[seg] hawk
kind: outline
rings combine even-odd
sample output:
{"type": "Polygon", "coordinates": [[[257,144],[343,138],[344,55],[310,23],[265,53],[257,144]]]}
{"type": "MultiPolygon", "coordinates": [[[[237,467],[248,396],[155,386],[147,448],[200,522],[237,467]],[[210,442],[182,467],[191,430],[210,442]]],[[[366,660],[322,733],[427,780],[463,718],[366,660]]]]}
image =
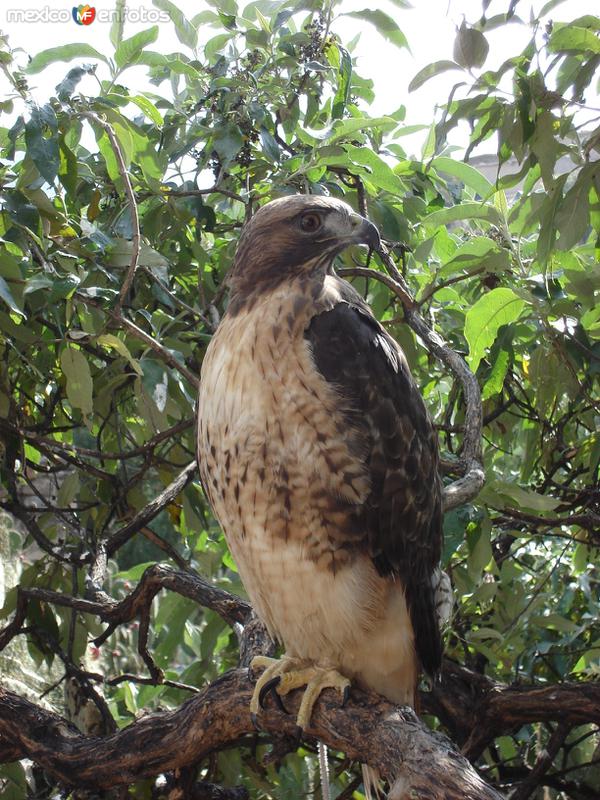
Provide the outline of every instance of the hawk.
{"type": "Polygon", "coordinates": [[[199,402],[198,451],[202,481],[256,613],[286,652],[281,660],[257,658],[252,666],[265,666],[252,698],[251,709],[255,714],[269,689],[281,695],[306,684],[297,724],[304,729],[320,690],[333,686],[345,693],[351,680],[398,703],[413,705],[419,672],[437,673],[442,658],[439,612],[443,581],[439,567],[442,539],[442,503],[437,436],[400,346],[391,338],[353,287],[334,273],[333,258],[351,244],[379,245],[377,227],[336,198],[298,195],[275,200],[261,207],[242,231],[230,277],[230,302],[203,361],[199,402]]]}

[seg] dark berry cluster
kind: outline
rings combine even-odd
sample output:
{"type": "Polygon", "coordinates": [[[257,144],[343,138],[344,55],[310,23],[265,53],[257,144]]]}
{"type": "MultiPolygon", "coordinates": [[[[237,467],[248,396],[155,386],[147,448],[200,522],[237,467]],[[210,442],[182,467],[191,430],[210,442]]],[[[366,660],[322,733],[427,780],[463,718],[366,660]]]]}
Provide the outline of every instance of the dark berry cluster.
{"type": "Polygon", "coordinates": [[[243,167],[249,167],[252,161],[252,144],[257,142],[259,138],[259,134],[250,119],[246,118],[239,121],[239,127],[242,133],[244,140],[242,147],[236,157],[236,162],[243,167]]]}
{"type": "Polygon", "coordinates": [[[310,36],[310,41],[306,44],[301,46],[299,55],[301,63],[305,63],[319,59],[323,52],[326,26],[324,16],[321,14],[304,27],[304,31],[310,36]]]}
{"type": "Polygon", "coordinates": [[[263,62],[263,55],[258,49],[254,49],[241,59],[241,65],[244,71],[251,71],[255,69],[259,64],[263,62]]]}

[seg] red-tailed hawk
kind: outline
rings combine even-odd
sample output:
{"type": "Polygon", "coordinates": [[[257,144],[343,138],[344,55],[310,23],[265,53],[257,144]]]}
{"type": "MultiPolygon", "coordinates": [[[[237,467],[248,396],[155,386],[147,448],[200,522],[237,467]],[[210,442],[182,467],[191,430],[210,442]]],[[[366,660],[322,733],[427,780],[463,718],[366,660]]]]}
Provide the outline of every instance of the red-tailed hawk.
{"type": "Polygon", "coordinates": [[[202,480],[255,610],[273,637],[284,645],[285,657],[279,661],[257,660],[267,668],[258,682],[251,708],[255,713],[266,690],[275,686],[280,695],[300,685],[308,685],[297,722],[306,726],[316,697],[325,686],[347,687],[348,679],[376,691],[395,702],[412,704],[420,668],[433,675],[440,667],[442,647],[438,618],[442,513],[437,437],[402,351],[352,287],[335,275],[332,264],[337,254],[351,244],[379,245],[378,230],[343,202],[327,197],[291,196],[268,203],[244,226],[230,278],[230,303],[203,361],[199,407],[198,450],[202,480]]]}

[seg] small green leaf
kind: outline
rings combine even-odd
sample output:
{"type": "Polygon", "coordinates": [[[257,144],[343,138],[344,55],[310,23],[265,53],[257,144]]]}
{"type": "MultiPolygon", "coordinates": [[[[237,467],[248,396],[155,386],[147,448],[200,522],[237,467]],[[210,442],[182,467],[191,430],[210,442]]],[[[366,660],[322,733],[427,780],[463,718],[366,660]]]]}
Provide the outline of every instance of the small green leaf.
{"type": "Polygon", "coordinates": [[[108,64],[108,59],[94,48],[85,43],[75,43],[47,49],[37,54],[29,63],[25,70],[29,74],[34,74],[40,72],[49,64],[60,61],[64,62],[68,62],[76,58],[96,58],[108,64]]]}
{"type": "Polygon", "coordinates": [[[394,194],[400,194],[404,191],[405,186],[387,163],[371,149],[358,147],[351,145],[344,145],[344,148],[353,164],[361,166],[365,168],[364,172],[366,179],[376,186],[394,194]]]}
{"type": "Polygon", "coordinates": [[[238,127],[232,124],[217,130],[214,136],[214,148],[220,158],[223,165],[225,166],[229,164],[234,160],[244,143],[242,135],[238,127]]]}
{"type": "Polygon", "coordinates": [[[158,127],[162,127],[164,121],[162,116],[153,103],[146,97],[142,95],[136,95],[128,98],[128,100],[138,106],[143,113],[158,127]]]}
{"type": "Polygon", "coordinates": [[[58,492],[57,498],[58,506],[61,507],[66,507],[70,505],[76,497],[80,489],[80,481],[78,472],[73,471],[64,478],[58,492]]]}
{"type": "Polygon", "coordinates": [[[525,301],[515,294],[512,289],[501,287],[492,290],[479,299],[468,311],[465,318],[465,337],[469,345],[469,355],[467,360],[472,371],[476,371],[482,358],[495,340],[498,332],[501,327],[516,320],[520,315],[525,305],[525,301]]]}
{"type": "Polygon", "coordinates": [[[472,188],[482,199],[486,199],[494,193],[494,187],[481,172],[469,164],[447,157],[438,157],[431,162],[431,166],[435,168],[438,173],[442,172],[457,178],[470,188],[472,188]]]}
{"type": "Polygon", "coordinates": [[[412,92],[419,88],[431,78],[450,70],[459,70],[463,68],[454,61],[444,60],[440,60],[427,65],[414,76],[408,87],[408,91],[412,92]]]}
{"type": "Polygon", "coordinates": [[[134,359],[125,343],[115,335],[111,334],[103,334],[97,337],[98,344],[116,351],[127,360],[136,373],[141,376],[143,373],[138,361],[134,359]]]}
{"type": "Polygon", "coordinates": [[[271,133],[263,126],[261,126],[259,133],[263,151],[270,161],[279,162],[281,155],[279,146],[271,133]]]}
{"type": "Polygon", "coordinates": [[[586,28],[565,24],[555,29],[550,38],[548,46],[549,51],[554,53],[561,52],[586,53],[600,54],[600,38],[592,31],[586,28]]]}
{"type": "Polygon", "coordinates": [[[340,56],[337,87],[332,106],[332,118],[337,119],[341,119],[343,115],[350,98],[352,73],[353,72],[352,59],[348,51],[339,44],[334,44],[340,56]]]}
{"type": "Polygon", "coordinates": [[[581,170],[574,184],[564,196],[555,217],[555,225],[560,234],[556,247],[560,250],[569,250],[583,240],[589,225],[589,195],[592,179],[595,172],[593,167],[589,166],[581,170]]]}
{"type": "Polygon", "coordinates": [[[168,0],[152,0],[154,6],[168,13],[171,21],[174,25],[177,37],[181,43],[193,49],[197,46],[198,34],[196,27],[189,21],[178,7],[168,0]]]}
{"type": "Polygon", "coordinates": [[[93,412],[93,402],[92,398],[93,386],[89,365],[81,350],[68,346],[62,351],[60,359],[62,371],[66,378],[66,386],[67,396],[72,406],[81,410],[82,414],[87,417],[93,412]]]}
{"type": "Polygon", "coordinates": [[[31,157],[43,178],[50,184],[52,184],[58,172],[60,164],[60,158],[57,133],[58,125],[56,115],[52,107],[48,104],[42,107],[35,106],[32,110],[30,119],[25,124],[25,138],[28,153],[31,157]]]}
{"type": "Polygon", "coordinates": [[[158,37],[159,28],[155,25],[128,38],[122,41],[117,48],[115,54],[115,60],[117,65],[120,69],[135,62],[146,46],[156,41],[158,37]]]}
{"type": "Polygon", "coordinates": [[[426,226],[437,227],[441,225],[446,225],[464,219],[483,219],[495,225],[502,225],[503,221],[497,210],[494,206],[486,204],[473,202],[471,203],[467,202],[447,208],[436,211],[428,215],[422,220],[422,224],[426,226]]]}
{"type": "Polygon", "coordinates": [[[126,4],[126,0],[116,0],[115,11],[109,34],[110,41],[115,49],[116,50],[121,42],[123,37],[124,25],[126,13],[125,10],[126,4]]]}
{"type": "Polygon", "coordinates": [[[390,117],[379,117],[375,118],[359,117],[352,117],[336,121],[326,137],[326,141],[331,144],[345,138],[351,137],[358,132],[368,129],[374,129],[389,130],[397,125],[396,121],[390,117]]]}
{"type": "Polygon", "coordinates": [[[457,33],[454,44],[453,58],[462,67],[469,69],[482,67],[487,57],[489,50],[489,45],[483,33],[475,28],[469,27],[464,20],[461,26],[457,33]]]}
{"type": "Polygon", "coordinates": [[[341,16],[348,16],[371,23],[382,36],[395,45],[400,48],[410,49],[406,38],[397,24],[388,14],[378,9],[364,9],[360,11],[347,12],[341,16]]]}
{"type": "Polygon", "coordinates": [[[509,355],[508,351],[503,349],[499,351],[489,376],[482,390],[482,400],[484,401],[498,394],[502,391],[509,363],[509,355]]]}
{"type": "Polygon", "coordinates": [[[11,292],[7,283],[4,278],[0,276],[0,297],[10,309],[14,313],[22,317],[25,317],[23,310],[17,306],[16,302],[11,292]]]}
{"type": "Polygon", "coordinates": [[[77,86],[82,78],[87,74],[93,74],[96,70],[96,65],[85,65],[81,67],[75,67],[70,70],[65,77],[56,87],[58,98],[66,102],[74,93],[77,86]]]}
{"type": "Polygon", "coordinates": [[[560,503],[559,499],[546,495],[541,494],[531,490],[523,488],[514,483],[496,480],[490,484],[490,488],[507,499],[512,502],[513,507],[525,509],[536,512],[550,512],[556,509],[560,503]]]}

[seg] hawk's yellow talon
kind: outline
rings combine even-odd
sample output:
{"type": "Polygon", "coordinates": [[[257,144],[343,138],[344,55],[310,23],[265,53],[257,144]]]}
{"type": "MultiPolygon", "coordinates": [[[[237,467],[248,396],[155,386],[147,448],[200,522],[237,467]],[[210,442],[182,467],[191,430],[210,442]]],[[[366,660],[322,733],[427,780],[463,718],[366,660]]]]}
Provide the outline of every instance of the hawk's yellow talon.
{"type": "Polygon", "coordinates": [[[345,703],[351,682],[335,670],[324,668],[314,665],[307,666],[305,661],[284,656],[279,660],[259,656],[252,661],[251,669],[265,667],[264,672],[257,681],[250,705],[250,710],[253,717],[258,713],[265,695],[274,679],[279,678],[279,682],[273,687],[275,692],[281,697],[296,689],[306,685],[297,718],[297,726],[304,731],[309,725],[314,705],[323,690],[327,688],[336,688],[342,696],[342,702],[345,703]]]}

